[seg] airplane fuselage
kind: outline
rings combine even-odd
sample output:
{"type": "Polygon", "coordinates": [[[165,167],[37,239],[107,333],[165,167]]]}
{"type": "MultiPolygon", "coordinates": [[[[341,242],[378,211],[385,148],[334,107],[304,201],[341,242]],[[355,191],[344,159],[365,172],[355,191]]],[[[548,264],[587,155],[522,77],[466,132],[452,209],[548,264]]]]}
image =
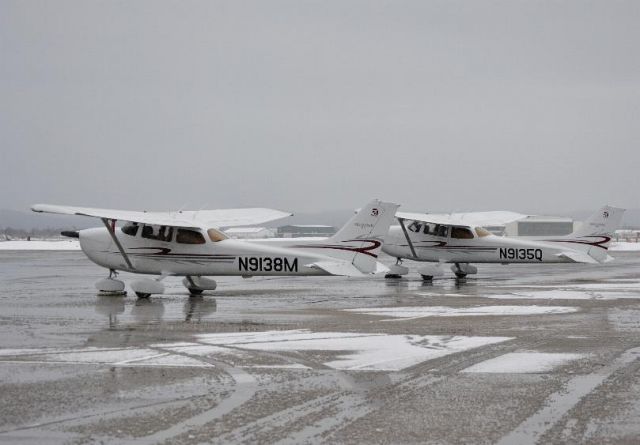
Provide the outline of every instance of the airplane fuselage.
{"type": "Polygon", "coordinates": [[[566,251],[568,247],[559,245],[556,241],[528,240],[503,237],[492,235],[480,236],[473,232],[473,238],[461,239],[452,238],[450,234],[446,237],[407,232],[411,240],[416,256],[412,252],[401,226],[392,226],[385,240],[383,247],[384,252],[394,257],[410,259],[417,261],[455,263],[559,263],[574,262],[559,255],[562,251],[566,251]]]}
{"type": "Polygon", "coordinates": [[[348,243],[340,246],[327,245],[326,239],[302,239],[298,238],[259,240],[245,240],[225,239],[214,241],[205,236],[202,244],[189,244],[177,242],[177,236],[170,241],[143,239],[139,233],[133,237],[116,228],[115,233],[133,267],[129,267],[110,234],[106,228],[95,228],[80,231],[79,236],[81,248],[91,261],[105,268],[143,274],[166,275],[229,276],[235,275],[246,276],[268,276],[331,275],[325,271],[308,265],[320,261],[336,261],[333,257],[326,255],[331,249],[349,250],[359,248],[348,243]]]}

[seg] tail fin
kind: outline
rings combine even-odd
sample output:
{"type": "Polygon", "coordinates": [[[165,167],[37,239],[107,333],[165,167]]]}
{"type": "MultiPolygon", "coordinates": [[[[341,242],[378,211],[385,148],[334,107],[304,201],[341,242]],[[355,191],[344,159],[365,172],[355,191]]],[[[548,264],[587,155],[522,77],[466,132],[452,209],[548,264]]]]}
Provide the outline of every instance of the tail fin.
{"type": "MultiPolygon", "coordinates": [[[[394,220],[396,211],[399,205],[392,203],[373,200],[363,207],[334,235],[326,240],[327,244],[316,247],[323,249],[325,254],[341,261],[350,263],[359,271],[366,274],[378,272],[380,268],[377,262],[377,258],[381,250],[382,244],[390,226],[394,220]]],[[[318,263],[318,267],[325,269],[322,264],[318,263]]],[[[339,275],[348,275],[346,272],[339,275]]]]}
{"type": "Polygon", "coordinates": [[[594,236],[606,236],[610,237],[620,226],[625,209],[608,206],[604,206],[586,220],[583,223],[579,228],[570,235],[571,238],[576,238],[594,236]]]}
{"type": "Polygon", "coordinates": [[[606,253],[613,234],[620,226],[625,209],[608,206],[604,206],[582,223],[580,227],[564,239],[551,240],[565,245],[574,251],[563,252],[560,256],[564,256],[576,262],[597,262],[601,263],[609,261],[613,259],[606,253]]]}

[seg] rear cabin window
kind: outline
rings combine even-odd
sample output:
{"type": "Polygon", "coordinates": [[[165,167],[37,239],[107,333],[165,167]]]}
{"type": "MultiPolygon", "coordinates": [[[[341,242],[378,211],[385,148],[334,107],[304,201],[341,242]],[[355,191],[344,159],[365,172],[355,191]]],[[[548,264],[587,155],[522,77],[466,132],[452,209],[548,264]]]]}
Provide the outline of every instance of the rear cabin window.
{"type": "Polygon", "coordinates": [[[184,244],[203,244],[206,242],[204,236],[199,232],[193,230],[185,229],[177,229],[176,242],[184,244]]]}
{"type": "Polygon", "coordinates": [[[124,234],[135,237],[138,231],[139,227],[138,223],[129,223],[125,225],[121,229],[124,234]]]}
{"type": "Polygon", "coordinates": [[[472,239],[475,237],[474,236],[470,229],[465,227],[452,227],[451,230],[451,237],[457,239],[472,239]]]}
{"type": "Polygon", "coordinates": [[[143,238],[167,242],[171,241],[173,233],[173,227],[165,226],[161,226],[143,225],[141,237],[143,238]]]}

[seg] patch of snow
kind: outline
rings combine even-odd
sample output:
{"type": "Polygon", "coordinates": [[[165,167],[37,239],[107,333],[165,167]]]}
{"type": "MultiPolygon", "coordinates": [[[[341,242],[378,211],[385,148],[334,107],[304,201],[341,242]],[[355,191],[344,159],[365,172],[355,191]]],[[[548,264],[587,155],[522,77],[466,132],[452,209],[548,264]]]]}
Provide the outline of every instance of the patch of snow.
{"type": "Polygon", "coordinates": [[[178,367],[214,367],[214,365],[193,358],[180,355],[168,354],[162,354],[151,357],[125,363],[116,363],[116,365],[123,364],[130,366],[155,366],[178,367]]]}
{"type": "Polygon", "coordinates": [[[604,292],[569,290],[551,290],[547,291],[543,291],[521,292],[506,294],[487,295],[488,298],[495,299],[546,299],[591,300],[603,300],[626,299],[640,299],[640,293],[618,292],[604,292]]]}
{"type": "Polygon", "coordinates": [[[214,342],[218,344],[231,344],[238,348],[267,351],[338,351],[342,353],[336,359],[323,364],[335,369],[352,370],[398,371],[425,361],[470,349],[510,340],[510,337],[484,337],[436,336],[370,334],[330,332],[326,333],[315,333],[305,330],[293,330],[289,331],[274,331],[240,334],[206,334],[197,336],[201,342],[214,342]]]}
{"type": "MultiPolygon", "coordinates": [[[[336,352],[334,359],[323,364],[334,369],[373,371],[397,371],[424,361],[467,350],[510,340],[512,337],[421,336],[330,332],[326,333],[301,330],[242,333],[204,334],[196,336],[204,344],[190,343],[177,343],[155,344],[153,348],[132,348],[118,349],[98,348],[90,350],[64,351],[55,353],[50,350],[43,354],[43,349],[5,350],[6,356],[13,355],[33,356],[39,354],[37,363],[104,364],[115,366],[171,366],[202,367],[213,366],[194,357],[187,357],[180,354],[193,354],[203,356],[213,354],[244,355],[245,360],[251,358],[250,351],[281,351],[285,352],[324,351],[336,352]]],[[[277,365],[242,365],[256,368],[307,369],[306,365],[295,363],[284,363],[277,365]]]]}
{"type": "Polygon", "coordinates": [[[510,353],[475,364],[461,371],[465,373],[535,373],[548,372],[559,366],[566,364],[570,361],[579,359],[585,357],[585,354],[567,353],[518,352],[520,353],[510,353]]]}
{"type": "Polygon", "coordinates": [[[84,363],[99,363],[122,364],[131,361],[154,357],[158,356],[158,352],[150,349],[133,349],[111,350],[99,350],[92,352],[75,352],[51,355],[46,357],[52,360],[65,362],[84,363]]]}
{"type": "Polygon", "coordinates": [[[576,312],[577,307],[557,306],[532,306],[482,306],[461,308],[441,306],[394,307],[351,309],[344,310],[362,314],[403,318],[444,317],[470,316],[521,315],[556,314],[576,312]]]}
{"type": "Polygon", "coordinates": [[[58,251],[71,251],[80,250],[80,245],[78,240],[57,240],[53,241],[35,240],[32,241],[20,240],[14,241],[4,241],[0,242],[0,250],[30,250],[41,251],[45,250],[58,251]]]}

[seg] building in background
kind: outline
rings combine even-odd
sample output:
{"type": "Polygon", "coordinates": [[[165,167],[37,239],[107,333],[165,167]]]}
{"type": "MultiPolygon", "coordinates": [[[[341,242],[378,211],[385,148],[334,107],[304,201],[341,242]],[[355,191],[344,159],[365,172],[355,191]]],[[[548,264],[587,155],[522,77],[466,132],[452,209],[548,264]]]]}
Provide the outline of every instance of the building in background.
{"type": "Polygon", "coordinates": [[[582,223],[576,223],[573,219],[564,217],[540,216],[530,215],[507,223],[504,227],[504,236],[560,236],[567,235],[573,232],[582,223]]]}
{"type": "Polygon", "coordinates": [[[325,225],[286,225],[278,227],[277,232],[277,237],[287,238],[310,237],[329,237],[336,233],[336,227],[325,225]]]}

